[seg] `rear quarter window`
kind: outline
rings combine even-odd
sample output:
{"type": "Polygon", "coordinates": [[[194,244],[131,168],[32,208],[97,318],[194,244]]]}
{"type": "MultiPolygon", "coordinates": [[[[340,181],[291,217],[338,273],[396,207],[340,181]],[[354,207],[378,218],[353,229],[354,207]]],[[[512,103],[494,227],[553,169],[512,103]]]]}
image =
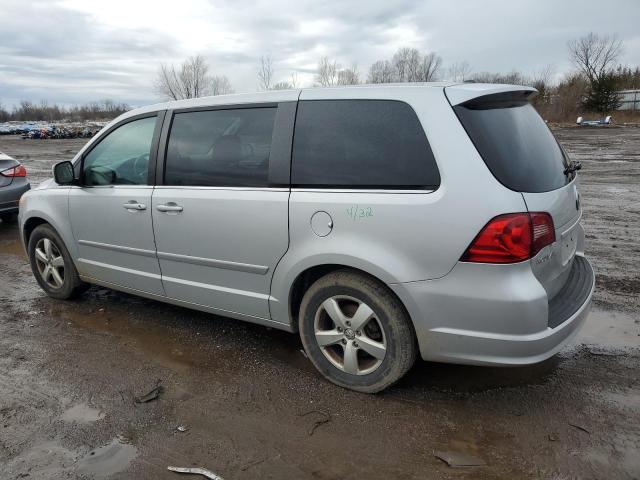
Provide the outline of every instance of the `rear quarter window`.
{"type": "Polygon", "coordinates": [[[291,184],[298,187],[339,188],[436,189],[440,183],[440,176],[430,147],[422,127],[414,111],[408,104],[398,101],[376,100],[312,100],[299,102],[294,135],[291,184]]]}
{"type": "Polygon", "coordinates": [[[489,95],[452,107],[485,163],[496,179],[508,188],[516,191],[536,193],[550,191],[563,187],[572,180],[572,176],[563,174],[568,162],[564,153],[544,121],[529,102],[520,95],[511,93],[489,95]]]}

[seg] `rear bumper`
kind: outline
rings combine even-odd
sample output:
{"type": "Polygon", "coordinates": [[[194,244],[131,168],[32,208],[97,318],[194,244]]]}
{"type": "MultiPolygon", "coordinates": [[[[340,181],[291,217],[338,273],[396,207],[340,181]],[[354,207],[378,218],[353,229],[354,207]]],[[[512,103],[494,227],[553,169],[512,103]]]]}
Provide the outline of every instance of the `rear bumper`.
{"type": "Polygon", "coordinates": [[[426,360],[479,365],[526,365],[540,362],[554,355],[574,337],[588,316],[596,278],[590,264],[582,255],[574,258],[576,274],[567,283],[567,288],[550,302],[544,289],[532,273],[528,262],[505,266],[470,264],[459,263],[450,274],[438,280],[390,285],[406,305],[413,320],[422,358],[426,360]],[[565,308],[558,308],[561,303],[565,308]]]}

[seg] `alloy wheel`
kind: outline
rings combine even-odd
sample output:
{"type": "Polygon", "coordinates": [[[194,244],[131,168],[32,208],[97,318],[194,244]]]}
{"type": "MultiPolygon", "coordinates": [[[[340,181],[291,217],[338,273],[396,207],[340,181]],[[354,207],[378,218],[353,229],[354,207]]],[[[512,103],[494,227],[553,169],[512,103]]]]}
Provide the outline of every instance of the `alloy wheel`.
{"type": "Polygon", "coordinates": [[[386,356],[387,344],[383,328],[373,310],[365,303],[355,298],[348,296],[340,295],[328,298],[320,306],[315,314],[314,331],[316,341],[324,356],[337,368],[346,373],[354,375],[366,375],[376,370],[381,364],[386,356]]]}
{"type": "Polygon", "coordinates": [[[65,276],[64,260],[60,251],[53,241],[48,238],[42,238],[37,243],[35,249],[35,259],[39,274],[45,283],[50,287],[54,289],[62,288],[65,276]]]}

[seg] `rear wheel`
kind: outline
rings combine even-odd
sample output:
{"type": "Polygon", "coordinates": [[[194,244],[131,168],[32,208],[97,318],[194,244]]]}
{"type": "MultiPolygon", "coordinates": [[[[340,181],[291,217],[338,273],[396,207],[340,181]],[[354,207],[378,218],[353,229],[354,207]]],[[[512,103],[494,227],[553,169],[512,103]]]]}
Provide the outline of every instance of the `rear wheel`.
{"type": "Polygon", "coordinates": [[[77,270],[62,240],[54,229],[46,223],[35,228],[29,239],[28,250],[31,267],[34,275],[40,286],[49,296],[59,299],[69,299],[83,292],[89,286],[80,280],[77,270]]]}
{"type": "Polygon", "coordinates": [[[300,333],[305,350],[315,367],[330,381],[343,387],[366,393],[378,392],[398,381],[413,365],[417,351],[413,329],[407,314],[399,301],[385,285],[366,275],[348,270],[343,270],[328,274],[315,282],[304,295],[301,305],[299,319],[300,333]]]}

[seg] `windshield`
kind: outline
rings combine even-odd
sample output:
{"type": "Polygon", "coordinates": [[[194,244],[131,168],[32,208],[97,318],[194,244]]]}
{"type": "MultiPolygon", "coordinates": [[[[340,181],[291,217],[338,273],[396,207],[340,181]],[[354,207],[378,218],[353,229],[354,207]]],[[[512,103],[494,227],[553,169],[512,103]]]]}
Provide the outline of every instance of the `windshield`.
{"type": "Polygon", "coordinates": [[[516,96],[510,93],[484,96],[454,107],[455,112],[492,174],[505,186],[518,192],[544,192],[561,188],[573,179],[574,173],[564,173],[568,165],[568,160],[544,121],[529,102],[520,95],[516,96]]]}

